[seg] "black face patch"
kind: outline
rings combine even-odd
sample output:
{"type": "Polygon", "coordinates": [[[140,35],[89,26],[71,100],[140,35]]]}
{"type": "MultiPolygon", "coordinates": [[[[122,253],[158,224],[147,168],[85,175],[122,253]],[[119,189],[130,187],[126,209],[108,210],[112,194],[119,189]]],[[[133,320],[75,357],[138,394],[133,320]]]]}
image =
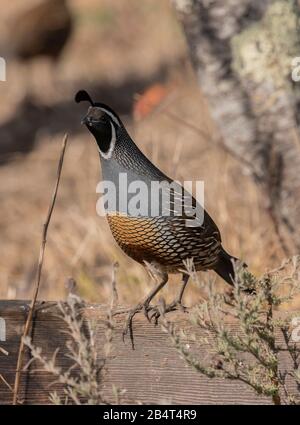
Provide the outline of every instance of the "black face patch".
{"type": "Polygon", "coordinates": [[[108,152],[111,144],[112,138],[112,126],[110,122],[110,120],[103,116],[99,119],[97,121],[93,120],[89,121],[86,123],[87,127],[91,132],[94,136],[95,138],[100,151],[104,153],[104,154],[108,152]]]}
{"type": "Polygon", "coordinates": [[[75,98],[76,102],[80,102],[87,99],[91,104],[85,116],[82,120],[82,124],[85,124],[89,131],[92,133],[96,140],[100,154],[106,160],[110,159],[113,153],[119,130],[121,126],[121,122],[118,116],[107,106],[103,104],[93,102],[87,93],[83,91],[79,91],[75,98]]]}

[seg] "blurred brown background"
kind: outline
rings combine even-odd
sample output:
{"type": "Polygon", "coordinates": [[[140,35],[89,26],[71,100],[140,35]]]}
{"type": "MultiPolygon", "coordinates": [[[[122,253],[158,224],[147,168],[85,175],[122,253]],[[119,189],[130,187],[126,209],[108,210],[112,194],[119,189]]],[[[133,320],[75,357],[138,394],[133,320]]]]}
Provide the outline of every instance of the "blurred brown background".
{"type": "MultiPolygon", "coordinates": [[[[73,100],[76,91],[83,88],[89,90],[93,98],[109,104],[120,113],[136,143],[166,174],[181,180],[201,179],[205,181],[206,207],[220,228],[226,250],[247,262],[253,272],[259,274],[281,262],[283,255],[272,225],[262,206],[261,194],[236,159],[216,147],[199,132],[195,132],[189,124],[211,134],[215,131],[205,102],[194,79],[194,75],[188,60],[185,41],[179,24],[167,0],[68,0],[74,23],[72,33],[58,61],[54,64],[42,57],[23,63],[5,50],[12,42],[10,30],[15,18],[33,3],[39,2],[15,0],[9,4],[2,0],[0,30],[2,55],[7,59],[7,82],[0,82],[1,95],[0,114],[0,299],[25,299],[31,297],[43,224],[54,184],[62,137],[67,131],[70,135],[57,202],[49,231],[40,296],[44,299],[60,299],[66,296],[65,280],[70,276],[76,279],[79,293],[86,299],[93,302],[106,302],[110,292],[110,283],[113,261],[119,261],[118,288],[121,304],[134,304],[148,291],[152,283],[143,267],[126,257],[115,244],[104,218],[97,217],[95,207],[97,196],[95,190],[100,174],[98,155],[90,135],[80,125],[80,119],[87,105],[76,105],[73,100]],[[154,99],[157,107],[144,107],[154,99]]],[[[198,301],[201,292],[191,283],[185,294],[185,304],[192,304],[198,301]]],[[[163,294],[170,299],[178,288],[179,276],[173,276],[163,294]]],[[[200,278],[207,279],[208,274],[202,273],[200,278]]]]}

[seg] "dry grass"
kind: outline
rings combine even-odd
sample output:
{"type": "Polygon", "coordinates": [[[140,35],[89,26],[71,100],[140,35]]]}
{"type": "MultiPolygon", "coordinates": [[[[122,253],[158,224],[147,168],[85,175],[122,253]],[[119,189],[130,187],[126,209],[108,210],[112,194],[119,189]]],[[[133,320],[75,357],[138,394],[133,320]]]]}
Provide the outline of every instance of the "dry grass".
{"type": "MultiPolygon", "coordinates": [[[[102,302],[109,298],[111,265],[116,260],[120,265],[118,275],[120,304],[133,304],[142,297],[152,284],[143,267],[129,259],[116,247],[105,220],[97,216],[95,208],[97,197],[95,189],[100,177],[98,156],[90,137],[78,124],[78,131],[71,137],[63,171],[59,195],[49,234],[40,297],[44,299],[62,299],[65,294],[64,282],[69,275],[77,279],[80,295],[89,301],[102,302]]],[[[282,253],[264,210],[261,195],[237,162],[182,124],[171,119],[161,111],[136,124],[126,119],[130,131],[137,143],[167,174],[182,180],[203,179],[205,183],[206,207],[221,229],[224,245],[231,253],[244,259],[255,273],[261,273],[282,259],[282,253]]],[[[70,2],[77,17],[78,25],[55,78],[59,83],[58,93],[50,93],[49,102],[53,107],[65,97],[71,99],[72,94],[84,85],[106,81],[122,81],[129,75],[150,75],[163,60],[171,61],[185,54],[185,47],[177,25],[165,2],[131,0],[114,2],[89,0],[76,0],[70,2]]],[[[29,298],[34,276],[43,219],[55,177],[57,159],[60,147],[61,134],[53,136],[43,133],[38,136],[39,145],[32,153],[0,168],[0,259],[0,298],[29,298]]],[[[174,88],[166,102],[166,109],[212,134],[214,130],[206,106],[188,68],[169,76],[174,82],[174,88]]],[[[16,104],[28,88],[27,83],[16,64],[12,64],[12,78],[3,87],[4,106],[0,110],[3,119],[13,113],[16,104]]],[[[193,304],[200,298],[199,290],[190,284],[185,300],[186,304],[193,304]]],[[[48,101],[40,81],[34,81],[30,89],[44,103],[48,101]]],[[[168,299],[174,295],[179,277],[173,276],[163,295],[168,299]]],[[[64,131],[69,131],[67,119],[64,131]]]]}

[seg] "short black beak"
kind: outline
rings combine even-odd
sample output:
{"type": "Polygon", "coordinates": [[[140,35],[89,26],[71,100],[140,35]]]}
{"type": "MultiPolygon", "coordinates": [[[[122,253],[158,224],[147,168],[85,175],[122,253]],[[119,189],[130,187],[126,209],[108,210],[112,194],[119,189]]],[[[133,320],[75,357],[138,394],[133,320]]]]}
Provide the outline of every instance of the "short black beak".
{"type": "Polygon", "coordinates": [[[86,116],[82,118],[81,123],[81,125],[86,125],[88,122],[88,117],[86,114],[86,116]]]}

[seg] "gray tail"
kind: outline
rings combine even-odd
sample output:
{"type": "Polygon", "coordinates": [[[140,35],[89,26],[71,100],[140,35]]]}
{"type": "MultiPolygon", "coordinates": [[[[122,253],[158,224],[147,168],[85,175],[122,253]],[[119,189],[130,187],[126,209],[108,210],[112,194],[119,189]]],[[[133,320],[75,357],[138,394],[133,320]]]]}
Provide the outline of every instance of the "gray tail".
{"type": "MultiPolygon", "coordinates": [[[[230,255],[222,248],[222,249],[219,256],[219,260],[215,267],[214,266],[214,271],[228,283],[233,286],[233,282],[235,279],[234,263],[239,260],[236,258],[230,255]]],[[[244,267],[246,267],[246,264],[244,264],[244,267]]]]}

